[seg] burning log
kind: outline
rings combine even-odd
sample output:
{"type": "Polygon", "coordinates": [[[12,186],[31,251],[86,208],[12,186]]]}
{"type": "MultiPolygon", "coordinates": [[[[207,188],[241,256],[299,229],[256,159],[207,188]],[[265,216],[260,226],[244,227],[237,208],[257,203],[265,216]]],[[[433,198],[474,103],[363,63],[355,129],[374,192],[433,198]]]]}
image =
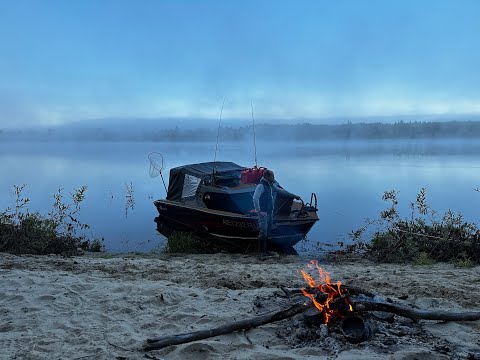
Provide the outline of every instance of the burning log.
{"type": "Polygon", "coordinates": [[[310,307],[303,311],[303,318],[304,324],[308,327],[317,327],[323,324],[323,313],[319,311],[316,307],[310,307]]]}
{"type": "Polygon", "coordinates": [[[166,347],[172,345],[177,345],[207,338],[259,326],[265,324],[278,321],[289,318],[301,313],[313,305],[309,304],[297,304],[290,307],[290,308],[248,319],[235,322],[215,328],[188,333],[179,334],[162,337],[147,339],[143,346],[145,351],[149,351],[166,347]]]}
{"type": "MultiPolygon", "coordinates": [[[[378,295],[368,290],[352,286],[348,286],[342,283],[340,286],[342,293],[347,293],[350,295],[364,295],[372,298],[378,295]]],[[[284,292],[286,296],[290,298],[291,296],[302,295],[304,294],[302,289],[307,292],[312,293],[318,290],[318,287],[293,288],[292,289],[281,287],[280,289],[284,292]]]]}

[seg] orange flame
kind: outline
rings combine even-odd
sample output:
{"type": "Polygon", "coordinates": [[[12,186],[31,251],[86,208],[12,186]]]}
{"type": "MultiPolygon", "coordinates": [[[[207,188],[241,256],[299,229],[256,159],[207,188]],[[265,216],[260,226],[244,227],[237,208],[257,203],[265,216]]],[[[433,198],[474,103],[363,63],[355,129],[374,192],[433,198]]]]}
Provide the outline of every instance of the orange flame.
{"type": "MultiPolygon", "coordinates": [[[[306,291],[305,287],[301,289],[302,293],[311,300],[317,309],[324,314],[324,322],[328,325],[333,316],[337,316],[340,315],[337,310],[332,309],[330,305],[333,300],[343,295],[341,287],[342,283],[338,280],[335,284],[331,282],[330,274],[318,265],[318,261],[312,259],[307,266],[308,269],[317,269],[319,277],[319,282],[315,281],[311,275],[302,269],[301,273],[303,277],[308,284],[310,288],[315,288],[327,295],[327,299],[322,303],[316,300],[316,295],[306,291]]],[[[345,297],[345,303],[349,306],[349,311],[353,311],[352,307],[345,297]]]]}

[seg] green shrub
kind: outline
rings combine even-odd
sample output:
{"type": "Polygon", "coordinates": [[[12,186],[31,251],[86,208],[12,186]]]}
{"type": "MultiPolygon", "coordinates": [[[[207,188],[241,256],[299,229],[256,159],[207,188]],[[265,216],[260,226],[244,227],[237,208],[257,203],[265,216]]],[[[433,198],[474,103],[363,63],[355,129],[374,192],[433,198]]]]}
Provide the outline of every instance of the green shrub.
{"type": "Polygon", "coordinates": [[[397,209],[398,204],[396,191],[388,191],[384,193],[383,200],[390,202],[389,208],[381,212],[378,220],[368,220],[365,226],[358,230],[351,232],[350,236],[354,241],[353,245],[346,246],[341,252],[361,252],[375,261],[382,262],[407,262],[421,264],[429,264],[436,261],[451,262],[462,264],[480,264],[480,232],[476,224],[464,221],[462,214],[448,211],[440,218],[435,210],[430,208],[426,200],[426,189],[422,188],[418,194],[415,201],[410,203],[411,215],[404,219],[400,218],[397,209]],[[373,234],[370,239],[364,240],[363,236],[372,225],[378,229],[373,234]]]}
{"type": "Polygon", "coordinates": [[[81,250],[99,251],[103,249],[103,243],[99,240],[90,241],[78,233],[82,230],[89,229],[88,225],[80,222],[77,218],[80,211],[80,206],[85,197],[87,187],[83,186],[70,193],[70,203],[63,202],[63,189],[59,189],[53,196],[54,201],[52,209],[46,216],[36,212],[30,212],[27,206],[31,199],[21,196],[26,185],[18,186],[14,185],[15,205],[13,209],[8,208],[0,213],[0,251],[18,254],[62,254],[68,256],[81,254],[81,250]]]}
{"type": "Polygon", "coordinates": [[[87,240],[86,245],[86,249],[83,245],[82,248],[85,250],[91,252],[101,252],[105,250],[105,247],[103,242],[103,238],[101,239],[95,239],[89,242],[87,240]]]}
{"type": "Polygon", "coordinates": [[[222,243],[220,244],[210,238],[202,237],[201,234],[188,232],[176,231],[172,231],[167,238],[167,241],[162,251],[165,253],[195,253],[210,254],[222,252],[235,252],[233,248],[228,248],[228,244],[222,243]]]}
{"type": "Polygon", "coordinates": [[[169,235],[164,251],[166,253],[194,253],[198,252],[198,246],[197,241],[192,234],[185,232],[178,232],[174,231],[169,235]]]}
{"type": "Polygon", "coordinates": [[[466,268],[470,268],[476,265],[475,264],[472,260],[471,260],[467,258],[463,259],[460,259],[458,260],[453,264],[457,267],[466,268]]]}
{"type": "Polygon", "coordinates": [[[434,262],[426,252],[419,252],[416,260],[416,264],[421,265],[432,265],[434,262]]]}

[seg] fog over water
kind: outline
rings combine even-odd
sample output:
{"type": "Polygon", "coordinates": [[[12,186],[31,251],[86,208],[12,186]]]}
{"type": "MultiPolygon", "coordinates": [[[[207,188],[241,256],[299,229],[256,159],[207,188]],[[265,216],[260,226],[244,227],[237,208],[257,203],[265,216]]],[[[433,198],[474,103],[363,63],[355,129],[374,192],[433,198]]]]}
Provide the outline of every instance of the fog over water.
{"type": "MultiPolygon", "coordinates": [[[[320,220],[309,233],[310,245],[296,247],[302,252],[310,251],[314,242],[334,243],[348,239],[348,232],[362,226],[365,218],[374,218],[389,205],[381,200],[384,190],[399,190],[399,210],[404,217],[409,213],[408,206],[422,187],[427,188],[427,202],[441,214],[449,209],[462,212],[468,221],[479,222],[478,206],[480,193],[473,189],[480,186],[480,147],[476,141],[457,140],[453,141],[430,140],[426,141],[334,141],[318,143],[286,142],[259,142],[257,152],[259,165],[273,169],[280,184],[291,192],[298,194],[307,202],[312,192],[318,195],[320,220]]],[[[108,251],[148,251],[163,244],[164,238],[157,233],[153,220],[158,213],[152,201],[166,196],[160,177],[150,178],[147,155],[154,150],[165,156],[165,178],[167,182],[170,168],[190,163],[214,161],[215,142],[190,143],[184,142],[155,143],[111,142],[63,143],[20,142],[16,143],[0,143],[0,209],[14,206],[13,185],[27,184],[24,195],[32,199],[29,208],[47,214],[53,202],[52,196],[61,186],[66,194],[83,185],[89,186],[79,219],[91,226],[88,234],[104,238],[108,251]],[[133,185],[134,207],[127,208],[127,186],[133,185]]],[[[217,160],[232,161],[244,166],[254,166],[254,149],[251,141],[231,143],[219,141],[217,160]]]]}

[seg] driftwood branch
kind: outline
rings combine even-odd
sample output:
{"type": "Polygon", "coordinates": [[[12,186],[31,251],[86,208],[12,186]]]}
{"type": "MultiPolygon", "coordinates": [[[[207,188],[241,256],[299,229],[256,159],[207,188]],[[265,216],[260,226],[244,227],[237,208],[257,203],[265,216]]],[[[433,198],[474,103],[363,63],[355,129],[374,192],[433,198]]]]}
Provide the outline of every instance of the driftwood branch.
{"type": "Polygon", "coordinates": [[[302,312],[313,305],[309,303],[307,304],[297,304],[287,309],[262,315],[252,318],[235,322],[215,328],[188,333],[179,334],[162,337],[147,339],[143,346],[144,350],[147,351],[158,349],[168,346],[186,343],[233,332],[246,329],[281,320],[292,317],[302,312]]]}
{"type": "Polygon", "coordinates": [[[379,311],[393,313],[397,315],[415,320],[431,320],[454,321],[473,321],[480,320],[480,311],[466,312],[460,312],[440,310],[424,310],[416,309],[402,305],[389,303],[383,303],[372,301],[366,301],[362,300],[353,302],[353,307],[355,311],[379,311]]]}

